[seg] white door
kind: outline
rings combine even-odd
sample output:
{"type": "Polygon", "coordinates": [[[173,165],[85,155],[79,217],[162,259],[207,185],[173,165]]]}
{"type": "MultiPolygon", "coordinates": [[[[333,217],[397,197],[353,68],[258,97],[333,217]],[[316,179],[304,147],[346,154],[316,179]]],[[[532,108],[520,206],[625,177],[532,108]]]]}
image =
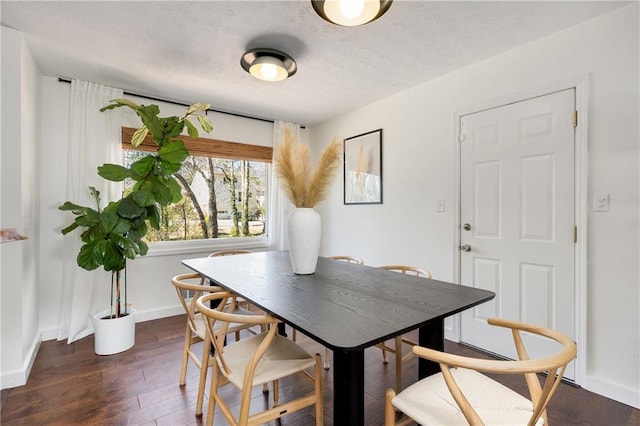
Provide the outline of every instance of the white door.
{"type": "MultiPolygon", "coordinates": [[[[517,358],[511,334],[487,325],[486,318],[492,316],[531,323],[552,328],[575,339],[574,224],[574,130],[575,89],[559,92],[467,115],[460,118],[461,192],[461,248],[460,253],[461,283],[496,292],[495,299],[462,314],[461,338],[463,342],[512,359],[517,358]]],[[[533,336],[524,336],[531,358],[552,349],[533,336]]],[[[566,377],[572,380],[575,376],[573,363],[567,368],[566,377]]]]}

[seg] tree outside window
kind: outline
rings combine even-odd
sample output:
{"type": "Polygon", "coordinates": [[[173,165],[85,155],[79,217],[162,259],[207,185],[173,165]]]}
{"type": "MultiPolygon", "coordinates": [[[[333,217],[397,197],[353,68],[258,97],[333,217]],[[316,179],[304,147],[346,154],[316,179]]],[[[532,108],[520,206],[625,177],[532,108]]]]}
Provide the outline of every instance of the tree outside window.
{"type": "MultiPolygon", "coordinates": [[[[149,231],[145,239],[148,242],[190,240],[216,238],[236,238],[260,236],[265,234],[266,210],[265,190],[267,171],[267,163],[258,161],[240,160],[199,156],[194,155],[189,158],[175,177],[181,184],[183,197],[181,201],[161,210],[160,230],[149,231]]],[[[135,161],[143,154],[139,151],[129,150],[123,150],[126,165],[135,161]]],[[[132,184],[125,181],[125,191],[130,190],[132,184]]]]}

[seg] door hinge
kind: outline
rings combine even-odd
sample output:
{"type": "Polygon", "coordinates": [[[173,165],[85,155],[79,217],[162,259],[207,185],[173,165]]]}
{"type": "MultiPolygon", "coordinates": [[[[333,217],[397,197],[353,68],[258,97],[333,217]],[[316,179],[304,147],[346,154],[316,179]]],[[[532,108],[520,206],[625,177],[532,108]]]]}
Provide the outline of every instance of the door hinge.
{"type": "Polygon", "coordinates": [[[573,114],[573,123],[574,127],[577,127],[578,125],[578,113],[576,109],[573,114]]]}
{"type": "Polygon", "coordinates": [[[576,242],[577,244],[578,231],[577,226],[574,226],[573,239],[575,244],[576,242]]]}

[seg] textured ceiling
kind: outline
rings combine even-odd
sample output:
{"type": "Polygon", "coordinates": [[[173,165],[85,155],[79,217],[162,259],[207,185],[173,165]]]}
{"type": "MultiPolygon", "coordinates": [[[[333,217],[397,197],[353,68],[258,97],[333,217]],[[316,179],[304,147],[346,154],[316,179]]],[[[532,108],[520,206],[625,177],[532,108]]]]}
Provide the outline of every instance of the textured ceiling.
{"type": "Polygon", "coordinates": [[[574,2],[544,1],[522,2],[449,1],[441,2],[396,0],[386,15],[372,24],[349,28],[332,25],[319,18],[312,9],[310,1],[302,1],[114,2],[2,1],[0,8],[2,25],[21,31],[42,72],[47,75],[99,82],[133,92],[186,103],[197,102],[211,103],[212,108],[270,119],[280,119],[311,125],[397,92],[579,23],[624,5],[629,2],[574,2]],[[269,83],[256,80],[240,68],[240,58],[244,51],[256,47],[275,48],[289,53],[298,63],[298,74],[282,82],[269,83]]]}

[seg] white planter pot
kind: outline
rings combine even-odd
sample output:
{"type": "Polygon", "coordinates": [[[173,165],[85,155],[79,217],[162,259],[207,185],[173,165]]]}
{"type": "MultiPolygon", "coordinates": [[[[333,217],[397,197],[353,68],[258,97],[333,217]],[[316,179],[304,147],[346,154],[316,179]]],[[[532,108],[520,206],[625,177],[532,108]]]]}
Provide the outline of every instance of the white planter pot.
{"type": "Polygon", "coordinates": [[[111,310],[102,311],[94,316],[94,350],[97,355],[110,355],[122,352],[131,348],[135,343],[135,309],[129,308],[129,314],[115,319],[102,319],[109,316],[111,310]]]}
{"type": "Polygon", "coordinates": [[[297,208],[289,214],[287,224],[287,235],[289,247],[289,251],[293,272],[302,275],[312,274],[315,272],[319,253],[321,236],[321,219],[319,214],[312,208],[297,208]]]}

